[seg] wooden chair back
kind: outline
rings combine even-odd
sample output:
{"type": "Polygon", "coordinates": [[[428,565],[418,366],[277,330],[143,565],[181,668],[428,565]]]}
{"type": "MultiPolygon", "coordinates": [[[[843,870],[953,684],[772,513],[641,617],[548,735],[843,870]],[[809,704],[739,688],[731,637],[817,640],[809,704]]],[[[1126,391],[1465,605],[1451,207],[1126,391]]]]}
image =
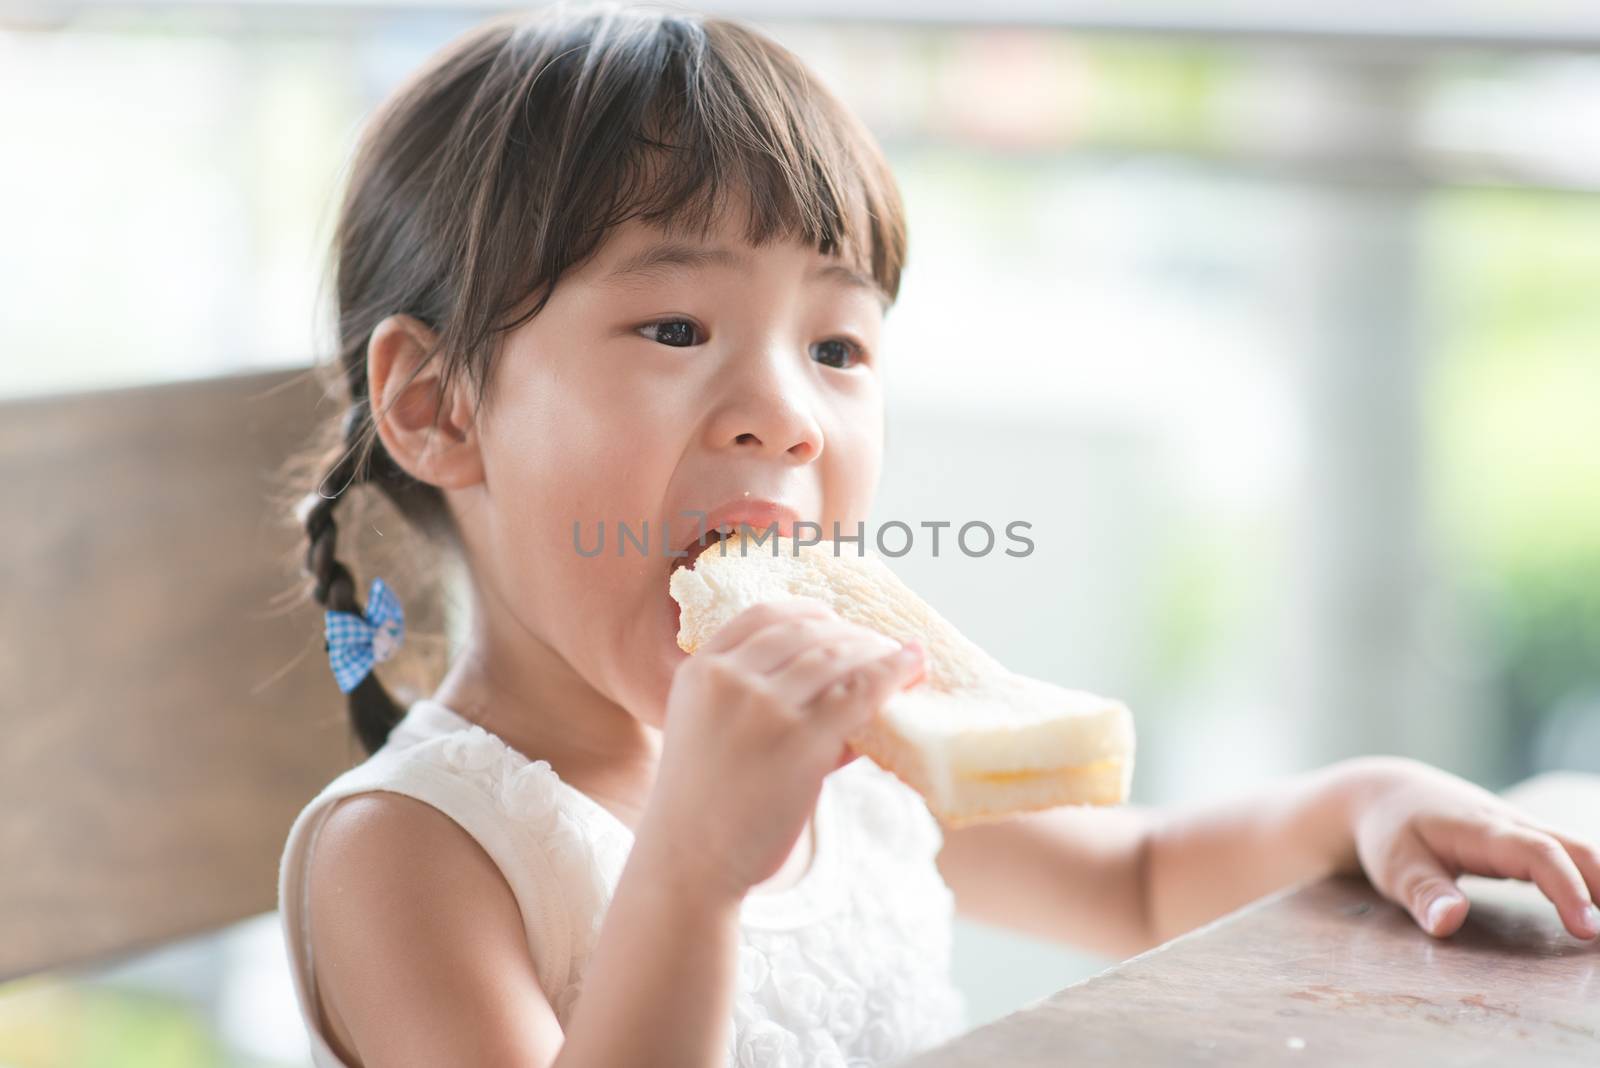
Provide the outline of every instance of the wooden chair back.
{"type": "Polygon", "coordinates": [[[281,563],[294,532],[270,509],[271,477],[326,410],[320,388],[300,370],[0,403],[0,979],[126,952],[273,909],[277,861],[293,815],[326,781],[361,757],[323,653],[317,606],[281,609],[294,577],[281,563]]]}

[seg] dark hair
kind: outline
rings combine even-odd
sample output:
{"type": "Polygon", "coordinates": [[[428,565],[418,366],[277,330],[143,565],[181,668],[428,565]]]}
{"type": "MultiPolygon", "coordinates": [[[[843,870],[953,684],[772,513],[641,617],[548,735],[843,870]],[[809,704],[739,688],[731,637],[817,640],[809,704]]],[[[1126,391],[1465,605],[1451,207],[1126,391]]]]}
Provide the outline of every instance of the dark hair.
{"type": "MultiPolygon", "coordinates": [[[[893,176],[871,134],[786,48],[741,23],[666,8],[602,4],[562,5],[494,18],[449,43],[380,106],[358,142],[335,229],[331,266],[337,289],[337,365],[315,368],[343,410],[322,432],[328,441],[292,464],[312,597],[326,608],[360,613],[354,576],[336,557],[334,508],[354,485],[373,485],[416,531],[460,558],[461,542],[441,491],[406,474],[388,455],[376,433],[367,390],[367,348],[376,326],[391,314],[408,313],[434,330],[438,342],[417,370],[437,359],[440,393],[467,376],[478,412],[488,410],[498,340],[542,310],[560,276],[592,257],[611,228],[634,217],[675,233],[704,235],[714,228],[731,191],[747,195],[746,239],[754,246],[793,238],[846,261],[876,281],[887,304],[897,297],[906,251],[903,207],[893,176]]],[[[354,731],[369,754],[381,745],[404,710],[372,673],[348,697],[354,731]]]]}

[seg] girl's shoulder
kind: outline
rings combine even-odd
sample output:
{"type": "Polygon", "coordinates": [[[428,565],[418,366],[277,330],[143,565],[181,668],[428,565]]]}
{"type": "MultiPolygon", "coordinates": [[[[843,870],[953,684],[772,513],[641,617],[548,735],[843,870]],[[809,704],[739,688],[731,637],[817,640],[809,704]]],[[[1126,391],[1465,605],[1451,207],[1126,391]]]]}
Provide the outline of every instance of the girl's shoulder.
{"type": "MultiPolygon", "coordinates": [[[[423,984],[430,1007],[443,1013],[465,989],[521,984],[523,974],[539,975],[538,949],[530,945],[527,958],[511,952],[523,932],[522,914],[501,870],[470,833],[433,806],[394,791],[365,790],[333,798],[314,838],[306,845],[301,900],[288,933],[297,947],[294,964],[308,1027],[333,1049],[340,1065],[358,1063],[348,1052],[356,1048],[352,1024],[362,1020],[370,1032],[372,1016],[404,1011],[398,988],[384,979],[410,969],[414,984],[423,984]]],[[[317,1064],[336,1063],[323,1056],[317,1064]]]]}
{"type": "Polygon", "coordinates": [[[396,736],[376,754],[329,785],[339,795],[375,789],[402,793],[439,809],[470,833],[504,871],[521,905],[535,914],[529,927],[549,928],[600,909],[609,897],[631,846],[630,833],[612,814],[582,792],[564,782],[547,759],[531,759],[479,725],[462,722],[457,727],[411,739],[396,736]]]}
{"type": "MultiPolygon", "coordinates": [[[[609,898],[627,854],[627,843],[596,812],[600,806],[563,783],[547,761],[530,760],[478,725],[407,735],[399,729],[381,749],[331,781],[297,816],[286,841],[279,872],[279,904],[291,949],[306,947],[300,964],[309,964],[307,874],[330,815],[343,800],[378,794],[396,794],[424,803],[466,832],[493,862],[515,897],[543,988],[554,996],[566,987],[587,926],[609,898]]],[[[412,849],[406,859],[409,864],[430,863],[412,849]]],[[[391,830],[404,813],[384,822],[391,830]]],[[[405,842],[404,833],[387,840],[405,842]]]]}

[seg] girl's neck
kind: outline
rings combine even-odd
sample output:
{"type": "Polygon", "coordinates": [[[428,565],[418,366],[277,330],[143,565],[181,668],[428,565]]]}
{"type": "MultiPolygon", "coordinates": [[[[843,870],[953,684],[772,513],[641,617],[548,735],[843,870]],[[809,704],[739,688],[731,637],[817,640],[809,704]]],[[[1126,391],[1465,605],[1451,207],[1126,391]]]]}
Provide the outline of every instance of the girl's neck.
{"type": "Polygon", "coordinates": [[[561,778],[610,810],[628,827],[636,828],[654,782],[660,751],[661,734],[591,687],[563,658],[539,641],[530,653],[525,634],[514,652],[496,647],[492,631],[478,625],[434,694],[434,699],[495,735],[529,759],[546,759],[561,778]]]}

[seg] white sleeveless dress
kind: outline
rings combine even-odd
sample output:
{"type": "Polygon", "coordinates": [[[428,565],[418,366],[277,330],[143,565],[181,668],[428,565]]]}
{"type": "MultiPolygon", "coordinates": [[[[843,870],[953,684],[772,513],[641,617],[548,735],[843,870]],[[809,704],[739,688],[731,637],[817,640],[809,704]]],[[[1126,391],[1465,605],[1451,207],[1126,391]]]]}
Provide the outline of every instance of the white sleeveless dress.
{"type": "MultiPolygon", "coordinates": [[[[727,1061],[730,1068],[857,1068],[887,1064],[952,1037],[964,1029],[965,1004],[948,977],[953,900],[933,861],[942,843],[940,828],[916,793],[863,757],[825,778],[814,820],[816,851],[799,882],[781,890],[748,894],[740,909],[739,975],[727,1061]]],[[[396,792],[433,805],[466,830],[495,862],[515,894],[538,979],[564,1028],[570,1019],[600,927],[633,841],[632,831],[608,810],[558,776],[546,760],[531,760],[441,703],[426,698],[413,704],[381,750],[333,780],[300,812],[289,833],[279,871],[280,915],[298,1000],[317,1068],[348,1068],[318,1029],[308,918],[306,867],[317,832],[337,799],[373,789],[396,792]]]]}

